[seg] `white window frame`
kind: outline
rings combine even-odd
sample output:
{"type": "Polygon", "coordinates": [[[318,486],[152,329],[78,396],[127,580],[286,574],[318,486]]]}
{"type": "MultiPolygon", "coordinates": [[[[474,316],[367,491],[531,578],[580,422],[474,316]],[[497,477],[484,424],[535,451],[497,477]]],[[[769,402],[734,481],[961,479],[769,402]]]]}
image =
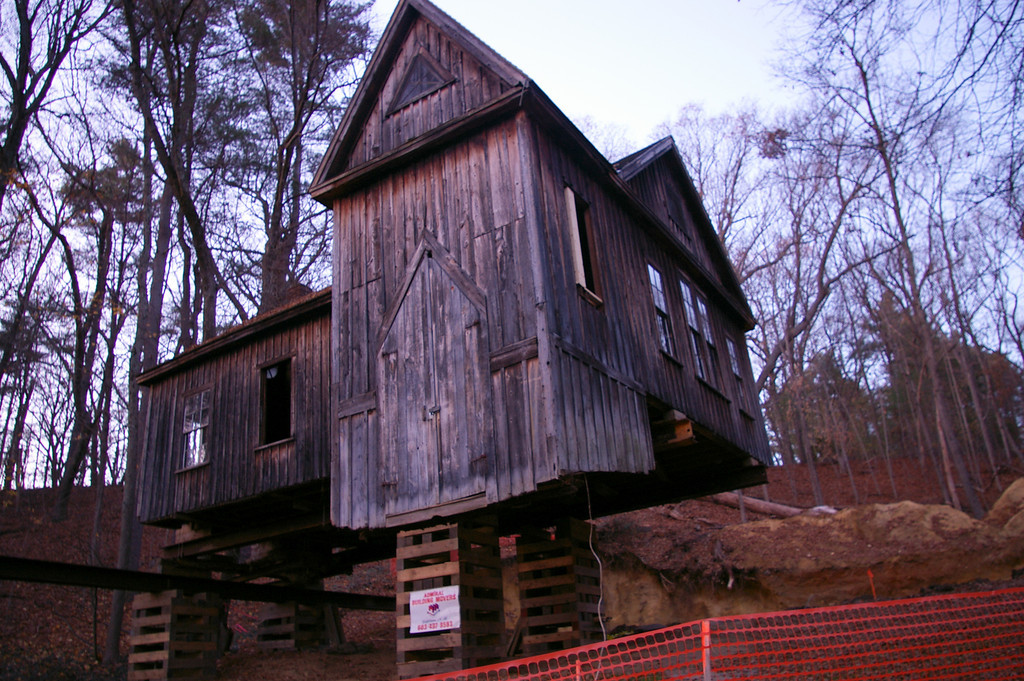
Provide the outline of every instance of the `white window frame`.
{"type": "Polygon", "coordinates": [[[655,312],[656,329],[661,350],[671,357],[675,356],[675,345],[670,316],[667,307],[667,300],[661,273],[653,264],[648,263],[647,268],[655,312]]]}
{"type": "Polygon", "coordinates": [[[571,243],[574,275],[577,284],[598,299],[600,292],[599,276],[596,258],[595,239],[590,208],[590,204],[579,196],[571,187],[565,186],[565,197],[571,243]],[[579,224],[581,213],[583,217],[583,224],[579,224]],[[587,265],[589,261],[589,276],[587,265]]]}
{"type": "Polygon", "coordinates": [[[184,402],[182,426],[183,439],[182,456],[182,468],[187,469],[203,465],[209,462],[209,436],[210,414],[212,403],[212,388],[205,388],[185,396],[184,402]]]}

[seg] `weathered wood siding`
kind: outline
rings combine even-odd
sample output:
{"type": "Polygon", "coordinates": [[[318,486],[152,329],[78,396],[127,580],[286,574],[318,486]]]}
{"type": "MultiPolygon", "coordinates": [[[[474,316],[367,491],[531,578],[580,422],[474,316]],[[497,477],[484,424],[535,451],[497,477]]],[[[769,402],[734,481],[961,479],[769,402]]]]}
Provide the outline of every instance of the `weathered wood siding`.
{"type": "MultiPolygon", "coordinates": [[[[693,353],[687,339],[679,281],[684,275],[686,255],[642,224],[623,197],[586,171],[559,143],[537,127],[533,134],[537,148],[543,247],[550,258],[553,283],[547,314],[554,343],[564,352],[552,353],[554,402],[565,406],[556,410],[556,418],[565,419],[554,428],[566,437],[565,459],[560,462],[568,470],[640,470],[651,467],[650,436],[644,398],[649,395],[686,414],[690,418],[753,454],[766,457],[768,447],[756,416],[742,415],[731,377],[724,341],[725,333],[742,342],[741,319],[728,311],[712,283],[689,278],[709,304],[709,316],[720,348],[719,375],[712,381],[697,378],[693,353]],[[570,228],[564,190],[567,185],[588,203],[595,245],[592,251],[599,276],[597,304],[578,292],[574,277],[570,228]],[[647,264],[653,264],[662,273],[675,340],[675,354],[669,357],[660,350],[647,264]],[[614,451],[594,451],[615,446],[614,451]]],[[[749,358],[741,357],[749,373],[749,358]]]]}
{"type": "MultiPolygon", "coordinates": [[[[338,456],[334,466],[332,520],[336,525],[357,528],[382,525],[385,508],[396,509],[394,497],[403,485],[380,450],[414,441],[410,431],[399,434],[397,423],[382,424],[381,404],[402,408],[402,395],[381,395],[377,380],[392,352],[386,345],[396,323],[408,347],[416,347],[412,318],[420,304],[409,297],[422,294],[418,278],[424,264],[449,280],[448,290],[459,292],[457,307],[479,306],[479,339],[487,361],[473,400],[478,405],[470,418],[493,419],[478,433],[476,423],[452,421],[447,439],[472,446],[470,477],[477,478],[484,465],[491,495],[533,484],[522,477],[520,461],[534,459],[534,446],[545,446],[527,433],[539,418],[531,398],[536,371],[530,364],[536,356],[537,317],[528,222],[529,209],[522,184],[521,154],[513,119],[476,134],[388,175],[335,201],[334,333],[339,343],[333,359],[338,427],[338,456]]],[[[469,334],[473,326],[467,318],[461,328],[450,333],[469,334]]],[[[424,404],[406,404],[408,410],[422,410],[424,404]]],[[[403,422],[412,428],[412,411],[403,422]]],[[[416,490],[425,499],[434,493],[416,490]]],[[[422,362],[419,354],[408,361],[422,362]]]]}
{"type": "Polygon", "coordinates": [[[629,181],[629,185],[655,214],[674,231],[679,240],[688,250],[688,255],[705,269],[714,274],[718,283],[723,283],[720,274],[713,265],[714,261],[711,256],[711,245],[707,243],[708,234],[697,226],[697,213],[703,209],[694,203],[681,191],[677,181],[668,170],[664,159],[659,159],[639,173],[629,181]]]}
{"type": "Polygon", "coordinates": [[[150,385],[140,499],[140,518],[145,522],[160,521],[266,493],[330,477],[330,417],[327,389],[330,384],[330,331],[327,305],[322,305],[315,317],[297,321],[252,337],[211,356],[187,362],[150,385]],[[291,358],[292,406],[292,439],[260,447],[261,380],[260,368],[278,360],[291,358]],[[183,425],[185,396],[207,388],[211,389],[210,423],[207,443],[208,463],[183,470],[183,425]]]}
{"type": "MultiPolygon", "coordinates": [[[[720,358],[720,374],[715,391],[705,382],[698,380],[699,390],[707,392],[712,403],[721,408],[721,396],[729,399],[730,407],[726,417],[736,425],[739,441],[766,462],[769,449],[758,398],[754,391],[754,384],[743,324],[739,317],[727,313],[728,309],[719,299],[716,305],[714,288],[700,287],[711,303],[711,323],[718,342],[720,358]],[[740,375],[734,374],[725,340],[730,339],[736,344],[740,375]]],[[[697,262],[714,283],[723,285],[728,275],[722,270],[730,265],[714,255],[719,246],[708,241],[715,236],[709,229],[698,229],[697,223],[703,210],[696,198],[682,186],[681,180],[664,156],[632,178],[628,183],[642,200],[670,225],[680,220],[676,215],[680,208],[686,211],[682,220],[692,234],[692,241],[683,240],[684,245],[694,245],[697,262]]],[[[667,276],[666,286],[671,289],[669,293],[670,306],[676,313],[674,317],[677,342],[682,345],[687,322],[679,312],[682,305],[678,283],[681,273],[678,266],[672,276],[667,276]]],[[[692,362],[694,356],[688,342],[680,351],[692,362]]],[[[688,281],[694,281],[697,277],[689,276],[688,281]]]]}
{"type": "Polygon", "coordinates": [[[347,169],[354,168],[388,153],[409,141],[491,101],[515,84],[505,82],[425,18],[419,17],[405,39],[391,71],[349,157],[347,169]],[[421,50],[454,77],[454,82],[396,111],[390,109],[409,65],[421,50]]]}

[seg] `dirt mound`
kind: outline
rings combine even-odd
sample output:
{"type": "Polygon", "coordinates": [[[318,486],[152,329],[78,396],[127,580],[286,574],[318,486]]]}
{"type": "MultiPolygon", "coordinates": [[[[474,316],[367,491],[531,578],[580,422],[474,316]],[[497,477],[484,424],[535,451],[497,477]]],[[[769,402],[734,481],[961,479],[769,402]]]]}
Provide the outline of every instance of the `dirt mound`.
{"type": "Polygon", "coordinates": [[[726,563],[735,572],[753,580],[772,593],[784,607],[821,605],[867,597],[887,599],[912,595],[931,585],[968,582],[980,579],[997,580],[1009,579],[1020,562],[1001,530],[948,507],[904,502],[893,504],[849,508],[832,516],[799,516],[783,520],[767,520],[724,528],[720,534],[726,563]]]}
{"type": "MultiPolygon", "coordinates": [[[[998,499],[985,517],[985,522],[996,527],[1005,528],[1017,516],[1024,510],[1024,477],[1012,483],[998,499]]],[[[1019,523],[1022,518],[1018,518],[1015,522],[1019,523]]]]}
{"type": "Polygon", "coordinates": [[[662,512],[662,522],[644,524],[639,518],[610,520],[602,526],[601,545],[607,556],[606,589],[607,611],[614,626],[644,626],[721,615],[836,604],[857,600],[900,598],[915,595],[937,585],[956,585],[980,580],[1005,581],[1024,566],[1024,478],[1009,487],[983,521],[946,506],[905,502],[856,506],[831,515],[807,515],[734,524],[721,524],[704,517],[711,509],[693,503],[662,512]],[[679,526],[674,542],[671,525],[679,526]]]}
{"type": "MultiPolygon", "coordinates": [[[[912,461],[893,460],[893,481],[867,463],[854,468],[855,487],[837,466],[820,466],[821,485],[828,503],[849,507],[832,519],[798,517],[788,521],[768,520],[740,524],[740,511],[699,499],[598,520],[597,526],[604,571],[605,605],[612,619],[609,628],[673,624],[703,618],[871,598],[872,579],[879,598],[986,576],[999,577],[1024,564],[1024,481],[1002,480],[1009,487],[997,502],[995,482],[981,490],[993,510],[980,523],[941,505],[941,488],[912,461]],[[920,504],[890,503],[897,495],[920,504]]],[[[93,660],[103,642],[110,593],[89,589],[0,581],[0,681],[56,678],[97,681],[124,677],[125,667],[102,669],[93,660]]],[[[230,620],[236,639],[232,650],[219,663],[222,680],[335,678],[394,679],[394,622],[391,613],[345,612],[343,625],[349,640],[374,648],[365,655],[333,655],[324,651],[293,653],[257,652],[254,632],[259,604],[233,602],[230,620]]],[[[84,563],[89,560],[96,489],[75,489],[68,522],[51,523],[52,489],[0,495],[0,554],[84,563]]],[[[812,505],[805,471],[800,466],[768,470],[770,485],[746,491],[748,495],[797,506],[812,505]]],[[[116,552],[120,490],[110,487],[102,495],[103,509],[96,547],[101,565],[112,565],[116,552]]],[[[385,563],[364,567],[332,588],[383,594],[394,586],[393,566],[385,563]]],[[[154,570],[159,547],[168,541],[165,531],[148,528],[144,533],[143,569],[154,570]]],[[[996,587],[978,583],[961,588],[980,590],[996,587]]]]}

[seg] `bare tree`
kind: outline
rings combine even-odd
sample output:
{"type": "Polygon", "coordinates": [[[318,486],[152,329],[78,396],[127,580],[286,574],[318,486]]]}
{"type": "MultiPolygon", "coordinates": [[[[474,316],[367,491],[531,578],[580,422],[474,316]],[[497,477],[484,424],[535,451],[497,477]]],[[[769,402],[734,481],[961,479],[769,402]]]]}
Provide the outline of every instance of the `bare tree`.
{"type": "Polygon", "coordinates": [[[0,97],[7,115],[0,122],[0,210],[2,210],[7,190],[19,169],[21,149],[34,118],[48,101],[53,87],[69,55],[106,17],[110,10],[110,3],[96,0],[12,0],[5,0],[0,7],[0,31],[5,37],[0,40],[0,66],[4,76],[0,97]],[[10,21],[13,9],[14,22],[10,21]]]}
{"type": "MultiPolygon", "coordinates": [[[[201,339],[193,323],[198,313],[202,318],[202,337],[209,338],[217,333],[217,294],[224,289],[218,265],[208,239],[208,230],[202,216],[194,164],[200,142],[196,127],[203,124],[199,107],[201,99],[200,82],[204,72],[210,72],[213,59],[208,53],[210,33],[224,20],[225,10],[206,1],[186,2],[179,0],[126,0],[122,6],[122,18],[127,40],[124,50],[127,61],[128,81],[151,143],[187,233],[189,243],[182,242],[195,258],[197,300],[183,294],[179,316],[182,343],[186,348],[201,339]]],[[[184,279],[188,278],[191,261],[189,256],[185,262],[184,279]]],[[[244,314],[244,307],[236,301],[236,309],[244,314]]]]}
{"type": "MultiPolygon", "coordinates": [[[[865,0],[838,5],[810,0],[801,3],[814,27],[792,62],[792,76],[823,101],[829,101],[851,121],[851,134],[878,177],[870,185],[860,220],[861,231],[887,250],[884,258],[871,262],[872,283],[866,302],[877,309],[883,298],[900,320],[900,333],[889,335],[917,353],[922,362],[903,366],[921,371],[917,383],[930,388],[916,391],[921,400],[918,415],[922,435],[933,439],[948,481],[955,477],[972,513],[980,516],[984,511],[977,493],[976,465],[962,431],[956,429],[962,398],[939,387],[946,385],[950,359],[944,339],[950,335],[943,303],[949,291],[959,290],[941,246],[946,231],[977,212],[977,202],[986,198],[975,179],[1000,158],[1016,126],[1019,97],[991,89],[995,83],[1019,83],[1020,78],[999,73],[992,67],[1012,52],[1009,31],[1020,22],[1020,2],[1008,7],[966,1],[953,5],[932,2],[898,3],[887,0],[865,0]],[[909,56],[922,55],[911,69],[905,67],[909,56]]],[[[951,500],[956,503],[959,492],[948,484],[951,500]]]]}
{"type": "MultiPolygon", "coordinates": [[[[252,216],[239,215],[236,253],[243,254],[234,270],[240,273],[257,273],[258,290],[248,294],[263,311],[281,305],[290,286],[298,281],[304,264],[295,258],[303,229],[320,210],[304,193],[312,168],[307,153],[312,139],[328,135],[333,113],[343,109],[345,94],[357,79],[353,65],[367,55],[369,31],[364,6],[348,0],[303,0],[296,2],[262,0],[235,11],[232,26],[238,39],[225,46],[225,65],[235,76],[247,116],[238,124],[236,141],[223,159],[225,176],[251,209],[252,216]],[[250,220],[262,225],[263,252],[253,253],[250,220]]],[[[327,254],[326,240],[314,251],[327,254]]]]}

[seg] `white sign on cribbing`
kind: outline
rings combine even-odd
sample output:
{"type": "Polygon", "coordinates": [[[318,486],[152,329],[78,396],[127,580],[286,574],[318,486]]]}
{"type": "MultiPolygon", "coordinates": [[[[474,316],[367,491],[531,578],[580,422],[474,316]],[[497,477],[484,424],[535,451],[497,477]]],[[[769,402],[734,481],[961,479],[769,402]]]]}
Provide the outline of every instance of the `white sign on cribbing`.
{"type": "Polygon", "coordinates": [[[414,634],[443,631],[460,627],[461,623],[459,604],[459,585],[410,592],[410,633],[414,634]]]}

